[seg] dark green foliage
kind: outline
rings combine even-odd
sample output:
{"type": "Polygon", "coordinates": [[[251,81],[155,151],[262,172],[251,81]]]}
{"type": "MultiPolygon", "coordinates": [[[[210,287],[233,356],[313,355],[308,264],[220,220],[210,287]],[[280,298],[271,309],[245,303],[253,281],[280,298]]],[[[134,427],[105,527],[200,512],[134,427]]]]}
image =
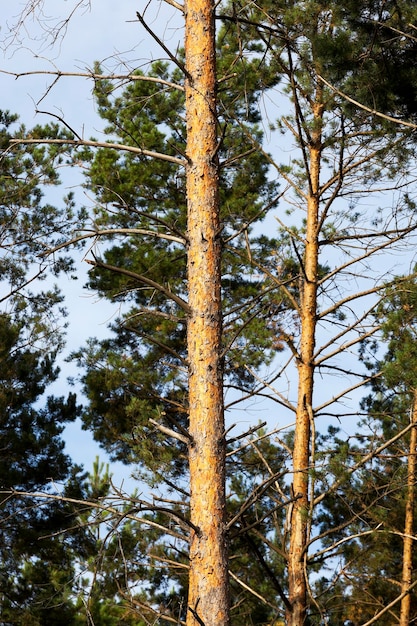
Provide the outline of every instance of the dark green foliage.
{"type": "MultiPolygon", "coordinates": [[[[64,445],[61,435],[66,423],[74,420],[78,412],[74,396],[70,394],[69,399],[49,397],[42,408],[39,404],[47,386],[56,380],[58,371],[54,365],[54,354],[49,355],[28,343],[27,328],[31,324],[28,317],[13,320],[10,315],[2,314],[0,318],[0,445],[2,452],[0,463],[1,487],[3,491],[12,490],[30,492],[48,490],[52,493],[76,472],[64,450],[64,445]]],[[[69,548],[70,539],[63,539],[59,533],[74,524],[75,513],[65,504],[3,494],[0,509],[0,567],[2,618],[4,624],[60,624],[69,623],[74,611],[71,603],[64,595],[74,573],[69,548]]]]}
{"type": "Polygon", "coordinates": [[[290,1],[276,2],[265,2],[257,9],[246,3],[232,2],[222,16],[226,23],[237,23],[239,36],[243,42],[248,41],[256,42],[263,51],[262,58],[284,78],[296,81],[288,91],[297,84],[298,95],[294,100],[295,106],[300,106],[304,121],[308,120],[309,99],[317,87],[323,86],[325,110],[332,111],[336,106],[341,108],[339,122],[350,124],[355,117],[362,124],[368,123],[372,133],[394,131],[398,126],[374,115],[372,111],[393,116],[404,121],[413,121],[416,113],[417,91],[417,73],[414,61],[417,46],[415,36],[416,6],[411,2],[375,0],[359,2],[310,1],[299,3],[290,1]],[[344,98],[344,94],[367,107],[362,109],[344,98]],[[321,79],[335,88],[328,88],[321,79]]]}
{"type": "MultiPolygon", "coordinates": [[[[78,511],[73,505],[57,500],[31,496],[38,491],[83,498],[82,476],[64,450],[63,430],[80,412],[74,393],[64,397],[46,396],[48,387],[57,380],[59,371],[55,363],[63,342],[66,314],[59,289],[49,283],[43,291],[36,280],[71,269],[71,260],[58,254],[48,260],[41,256],[46,249],[67,239],[74,228],[73,198],[67,197],[57,208],[44,201],[44,188],[59,183],[57,172],[65,157],[61,147],[9,146],[11,137],[24,137],[29,131],[16,125],[17,117],[0,111],[0,270],[1,274],[0,349],[0,511],[0,601],[1,623],[5,626],[26,624],[30,626],[75,624],[74,581],[77,560],[87,554],[89,546],[87,534],[78,528],[78,511]]],[[[55,125],[33,128],[30,134],[34,138],[61,138],[69,136],[55,125]]]]}
{"type": "Polygon", "coordinates": [[[3,452],[0,458],[1,491],[0,514],[0,589],[1,623],[7,626],[26,624],[30,626],[76,626],[88,623],[88,615],[100,626],[119,624],[140,626],[143,622],[124,618],[125,610],[113,600],[118,587],[106,585],[112,599],[108,607],[102,603],[102,595],[96,597],[97,587],[89,594],[90,580],[82,581],[83,571],[89,562],[94,563],[102,547],[96,535],[97,527],[106,521],[106,516],[100,508],[95,516],[91,504],[108,496],[110,479],[108,473],[98,477],[98,469],[90,478],[74,465],[65,453],[62,434],[66,424],[74,420],[81,413],[74,394],[69,394],[68,398],[44,397],[47,387],[58,378],[58,370],[54,364],[55,354],[28,342],[27,328],[34,330],[29,316],[22,318],[1,314],[0,319],[0,444],[3,452]],[[40,496],[38,492],[63,497],[56,499],[40,496]]]}
{"type": "Polygon", "coordinates": [[[283,600],[287,591],[287,583],[285,571],[285,523],[286,502],[289,496],[288,489],[284,486],[287,473],[286,464],[288,460],[283,450],[272,443],[261,428],[258,433],[241,447],[235,444],[236,452],[230,455],[228,463],[228,489],[230,494],[228,502],[228,510],[230,529],[230,559],[232,608],[231,613],[233,625],[239,626],[273,623],[283,611],[283,600]],[[264,599],[264,603],[247,592],[247,587],[254,589],[264,599]],[[247,585],[246,589],[238,581],[247,585]]]}
{"type": "MultiPolygon", "coordinates": [[[[159,623],[168,626],[169,620],[164,620],[163,614],[171,619],[185,619],[188,581],[188,530],[186,520],[188,516],[187,493],[183,491],[183,502],[174,503],[157,497],[147,507],[139,494],[125,498],[121,516],[92,510],[83,521],[88,524],[89,518],[101,523],[95,551],[88,559],[88,570],[95,573],[94,582],[86,599],[89,609],[101,625],[100,598],[102,609],[106,608],[107,614],[133,619],[143,616],[152,621],[160,610],[159,623]],[[114,599],[122,594],[122,601],[114,599]]],[[[279,484],[286,473],[284,457],[260,430],[250,444],[243,445],[236,443],[230,446],[229,479],[228,483],[229,499],[228,521],[231,528],[230,539],[232,556],[230,566],[237,578],[263,596],[266,601],[261,603],[233,578],[231,582],[232,612],[232,623],[236,626],[268,624],[279,615],[286,586],[282,548],[282,524],[287,493],[282,493],[279,484]]]]}
{"type": "Polygon", "coordinates": [[[401,119],[412,121],[415,117],[417,110],[417,74],[414,60],[417,50],[414,27],[416,16],[416,8],[413,2],[390,1],[386,2],[372,0],[368,2],[349,2],[340,7],[341,12],[352,29],[359,34],[363,47],[363,53],[352,55],[350,69],[352,74],[348,84],[349,94],[374,110],[396,116],[401,119]],[[368,77],[367,81],[359,80],[364,74],[368,77]]]}

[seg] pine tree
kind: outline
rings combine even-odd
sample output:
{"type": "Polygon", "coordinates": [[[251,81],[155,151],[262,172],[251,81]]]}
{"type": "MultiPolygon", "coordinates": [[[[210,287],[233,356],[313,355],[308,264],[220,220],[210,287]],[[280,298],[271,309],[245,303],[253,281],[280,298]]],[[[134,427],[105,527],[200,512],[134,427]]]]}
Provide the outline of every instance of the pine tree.
{"type": "MultiPolygon", "coordinates": [[[[98,150],[91,165],[88,183],[96,194],[99,202],[94,222],[98,232],[108,231],[112,242],[121,229],[126,229],[122,244],[117,243],[105,250],[101,259],[96,257],[88,286],[116,302],[132,304],[123,317],[112,326],[115,336],[80,353],[80,361],[89,363],[86,381],[92,402],[84,418],[98,440],[104,443],[117,459],[130,462],[136,444],[140,441],[142,458],[151,463],[159,437],[141,437],[142,422],[147,433],[149,429],[148,417],[162,418],[170,428],[186,423],[187,384],[183,373],[185,361],[185,320],[184,299],[187,287],[185,244],[185,197],[184,178],[178,165],[129,155],[121,156],[110,150],[98,150]],[[142,278],[164,286],[166,293],[157,291],[154,286],[140,283],[142,278]],[[111,395],[111,404],[106,404],[110,398],[98,392],[100,388],[111,395]],[[151,456],[144,453],[145,446],[150,446],[151,456]],[[106,370],[101,367],[101,362],[107,362],[106,370]],[[171,297],[176,294],[179,304],[171,297]]],[[[247,267],[234,250],[243,245],[245,226],[263,214],[263,207],[275,201],[276,189],[267,179],[267,159],[256,153],[237,158],[249,148],[245,142],[245,133],[236,126],[229,125],[218,154],[227,157],[221,176],[222,234],[228,245],[223,254],[223,298],[225,305],[224,344],[230,348],[225,357],[225,372],[231,388],[239,383],[249,393],[254,380],[244,368],[246,362],[256,367],[267,360],[270,334],[262,322],[269,307],[259,293],[261,278],[255,275],[245,276],[247,267]]],[[[185,133],[180,113],[184,105],[182,91],[163,93],[152,83],[136,81],[113,104],[105,93],[112,87],[103,83],[97,88],[101,115],[110,122],[107,133],[119,132],[123,142],[146,145],[156,152],[184,152],[183,138],[185,133]],[[151,112],[143,107],[148,101],[152,107],[151,112]]],[[[177,74],[171,76],[166,66],[156,63],[149,76],[172,82],[177,74]]],[[[152,466],[152,470],[168,478],[166,465],[152,466]]],[[[255,67],[245,68],[247,80],[256,80],[255,67]]],[[[256,124],[258,117],[254,106],[248,113],[252,124],[256,124]]],[[[267,245],[267,241],[260,243],[260,254],[267,245]]],[[[159,454],[170,455],[166,449],[159,454]]]]}
{"type": "MultiPolygon", "coordinates": [[[[53,265],[37,257],[43,250],[43,235],[52,242],[59,242],[68,230],[73,214],[70,198],[62,208],[53,207],[42,199],[44,186],[57,184],[56,166],[60,158],[60,151],[41,148],[10,150],[9,142],[17,117],[5,112],[0,112],[0,144],[2,152],[0,163],[1,190],[0,197],[0,266],[1,270],[0,355],[0,468],[2,494],[0,508],[0,600],[2,624],[73,624],[76,612],[72,596],[72,583],[75,572],[75,544],[80,552],[85,539],[82,532],[75,530],[64,539],[61,533],[76,523],[77,513],[71,505],[27,497],[18,494],[46,490],[51,494],[58,489],[67,494],[80,494],[77,484],[81,481],[80,468],[75,467],[65,452],[62,434],[66,424],[74,420],[79,413],[74,393],[64,397],[44,396],[48,388],[57,379],[59,371],[55,363],[63,342],[65,315],[62,296],[54,286],[44,290],[36,279],[45,277],[50,269],[56,271],[71,268],[69,259],[57,257],[53,265]]],[[[60,136],[58,126],[32,129],[33,136],[60,136]]],[[[16,132],[22,135],[27,132],[21,125],[16,132]]]]}
{"type": "MultiPolygon", "coordinates": [[[[372,112],[381,105],[381,111],[398,114],[404,105],[396,92],[398,84],[386,89],[395,56],[400,54],[397,40],[394,45],[384,45],[384,33],[397,23],[397,4],[377,3],[356,3],[356,8],[331,2],[273,2],[258,7],[236,2],[224,11],[223,19],[236,27],[236,35],[242,41],[258,41],[263,48],[264,58],[275,67],[281,78],[281,90],[288,95],[289,110],[277,119],[277,126],[298,148],[290,166],[273,161],[277,171],[289,186],[291,191],[282,198],[300,214],[297,227],[281,216],[282,237],[291,253],[294,275],[293,290],[277,285],[277,293],[284,293],[292,304],[295,323],[279,333],[294,357],[298,385],[296,402],[282,398],[282,404],[295,412],[295,427],[292,442],[292,486],[293,506],[289,507],[288,587],[287,624],[295,626],[322,619],[326,610],[319,601],[310,600],[308,575],[309,565],[314,569],[315,556],[312,551],[316,531],[315,518],[322,502],[337,487],[319,479],[315,464],[319,462],[316,434],[321,411],[328,410],[333,415],[340,415],[337,402],[367,378],[353,367],[346,366],[337,359],[347,348],[354,349],[363,335],[372,334],[372,308],[358,309],[361,298],[376,292],[375,283],[366,287],[371,271],[371,263],[362,271],[368,259],[385,247],[375,227],[380,217],[356,207],[357,198],[377,187],[376,181],[385,179],[387,188],[395,189],[397,176],[407,175],[407,143],[411,134],[372,112]],[[352,381],[350,389],[336,392],[316,406],[319,376],[323,371],[344,376],[352,381]],[[352,273],[361,286],[356,294],[350,291],[343,277],[346,272],[352,273]],[[345,96],[352,93],[364,104],[358,108],[345,96]],[[380,75],[384,77],[385,88],[381,89],[380,75]],[[385,21],[382,29],[378,17],[385,21]],[[354,304],[354,314],[348,309],[354,304]]],[[[276,256],[285,259],[284,248],[261,267],[273,277],[276,256]]],[[[407,214],[403,235],[415,228],[412,213],[407,214]]],[[[395,225],[392,242],[403,236],[395,225]]],[[[381,230],[386,229],[393,215],[387,215],[385,224],[381,230]]],[[[405,195],[404,206],[412,207],[405,195]]],[[[331,456],[320,457],[328,463],[331,456]]]]}
{"type": "MultiPolygon", "coordinates": [[[[262,357],[257,361],[260,349],[281,350],[287,345],[295,361],[299,384],[297,403],[279,397],[279,401],[297,415],[294,436],[289,438],[293,483],[289,494],[283,490],[282,506],[286,506],[288,535],[281,532],[279,550],[288,568],[280,599],[288,624],[303,624],[308,611],[310,620],[319,620],[320,606],[308,605],[307,548],[316,533],[315,510],[330,486],[314,472],[316,453],[315,424],[321,412],[314,407],[313,398],[317,377],[324,370],[363,380],[364,374],[329,361],[348,348],[352,349],[369,330],[371,307],[356,320],[351,317],[350,305],[379,289],[374,285],[344,297],[344,276],[357,262],[357,278],[366,281],[371,275],[370,266],[363,270],[366,260],[386,246],[378,240],[383,218],[393,246],[414,229],[412,205],[404,199],[403,226],[391,225],[391,216],[354,210],[358,195],[370,193],[371,183],[383,178],[395,190],[397,172],[407,170],[408,133],[362,109],[354,110],[342,94],[352,88],[352,82],[369,75],[367,63],[351,74],[353,59],[361,57],[369,43],[369,28],[353,28],[347,11],[338,5],[275,3],[259,12],[235,5],[222,17],[227,25],[219,36],[219,43],[226,34],[232,50],[251,49],[254,65],[264,69],[245,94],[250,106],[260,90],[270,88],[280,79],[294,112],[279,117],[277,127],[292,136],[300,151],[291,168],[273,161],[278,174],[292,190],[283,198],[300,213],[294,214],[301,226],[283,224],[276,238],[252,237],[244,227],[229,256],[230,244],[224,248],[223,274],[232,277],[234,290],[229,296],[225,279],[224,315],[227,321],[228,307],[249,317],[235,316],[235,342],[224,341],[232,350],[225,353],[225,383],[251,393],[262,357]],[[325,336],[321,348],[318,344],[318,323],[334,330],[334,339],[325,336]],[[244,282],[236,283],[236,258],[241,265],[244,282]],[[258,339],[248,348],[246,337],[258,339]],[[358,191],[358,180],[364,181],[362,191],[358,191]],[[322,263],[325,249],[331,251],[322,263]],[[260,280],[252,280],[256,270],[260,280]],[[259,299],[251,291],[255,285],[259,299]]],[[[165,173],[153,178],[145,177],[147,158],[144,154],[138,167],[128,172],[124,162],[136,162],[138,156],[117,157],[115,152],[102,151],[91,166],[91,182],[101,201],[108,204],[97,213],[104,222],[121,226],[127,215],[133,215],[138,236],[158,224],[160,233],[147,247],[141,245],[138,259],[127,238],[125,245],[112,247],[94,260],[95,273],[91,284],[106,296],[105,288],[112,286],[117,301],[127,295],[141,305],[126,314],[127,323],[117,331],[117,339],[79,354],[88,368],[85,380],[92,401],[85,420],[111,449],[130,459],[134,447],[151,472],[161,470],[172,486],[184,474],[187,444],[187,379],[178,375],[185,364],[184,335],[178,335],[178,321],[187,318],[186,287],[185,258],[180,247],[186,242],[185,221],[178,209],[168,221],[165,206],[177,198],[180,181],[174,160],[176,154],[184,154],[185,127],[180,121],[171,122],[173,111],[178,112],[181,95],[168,86],[173,82],[165,68],[154,66],[152,77],[165,81],[171,106],[144,113],[145,103],[160,104],[161,91],[142,80],[128,87],[129,98],[116,100],[117,106],[106,107],[111,133],[124,133],[122,140],[129,144],[138,132],[135,145],[169,155],[172,160],[152,164],[152,176],[159,166],[165,173]],[[157,438],[146,437],[151,407],[153,424],[157,428],[162,445],[156,448],[157,438]],[[168,451],[164,442],[168,432],[181,443],[168,451]],[[154,303],[159,305],[157,320],[147,307],[150,292],[154,303]],[[108,423],[122,425],[122,432],[114,430],[109,439],[108,423]],[[153,204],[160,214],[135,208],[153,204]],[[173,126],[169,141],[165,143],[167,121],[173,126]],[[114,270],[120,279],[116,282],[105,270],[114,270]],[[131,330],[144,341],[142,345],[132,339],[131,330]],[[136,122],[136,103],[140,106],[136,122]],[[144,350],[147,343],[156,347],[144,350]],[[144,418],[145,431],[139,426],[144,418]],[[133,93],[142,93],[136,101],[133,93]]],[[[228,100],[232,87],[228,84],[221,109],[229,126],[219,148],[220,159],[234,133],[267,162],[273,160],[262,152],[260,133],[241,121],[228,100]]],[[[104,83],[98,87],[100,101],[106,103],[111,85],[104,83]]],[[[264,214],[271,205],[267,196],[259,196],[263,203],[255,213],[264,214]]],[[[240,193],[236,180],[229,177],[223,184],[240,193]]],[[[381,71],[382,62],[375,55],[368,61],[381,71]]],[[[223,225],[224,241],[228,242],[227,214],[223,225]]],[[[343,398],[343,390],[322,408],[343,398]]],[[[245,61],[245,76],[251,77],[249,62],[245,61]]],[[[232,206],[224,195],[223,208],[232,206]]],[[[311,570],[316,569],[312,555],[311,570]]],[[[246,160],[236,162],[239,168],[246,160]]]]}

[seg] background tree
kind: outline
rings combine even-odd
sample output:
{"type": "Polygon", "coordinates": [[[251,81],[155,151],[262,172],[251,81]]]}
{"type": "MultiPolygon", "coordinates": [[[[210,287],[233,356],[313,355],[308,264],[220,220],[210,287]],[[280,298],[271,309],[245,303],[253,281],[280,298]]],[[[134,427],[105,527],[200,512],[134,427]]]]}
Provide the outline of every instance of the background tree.
{"type": "MultiPolygon", "coordinates": [[[[76,559],[89,545],[82,531],[75,528],[65,537],[60,533],[77,524],[77,512],[71,505],[61,502],[45,504],[5,492],[10,491],[60,491],[67,495],[80,495],[81,473],[64,451],[63,431],[67,423],[74,421],[80,412],[74,393],[65,397],[45,396],[46,390],[58,377],[57,357],[63,346],[65,315],[62,295],[52,285],[42,291],[38,280],[62,269],[70,270],[71,264],[68,258],[57,256],[52,263],[39,260],[38,253],[42,252],[45,234],[54,243],[66,236],[74,215],[70,197],[59,209],[43,200],[45,186],[58,184],[57,168],[61,159],[60,150],[40,148],[10,150],[9,141],[18,117],[0,111],[0,141],[1,145],[0,242],[1,291],[0,334],[0,469],[2,494],[0,508],[0,548],[1,612],[3,624],[72,624],[77,614],[72,595],[76,559]]],[[[33,136],[65,136],[55,125],[32,129],[33,136]]],[[[19,136],[27,133],[21,125],[16,132],[19,136]]]]}
{"type": "MultiPolygon", "coordinates": [[[[30,289],[25,292],[34,278],[45,278],[48,267],[56,273],[62,270],[71,271],[71,260],[69,256],[56,255],[50,259],[44,259],[41,255],[45,250],[45,242],[49,240],[49,245],[57,245],[67,238],[73,227],[73,220],[77,219],[81,224],[83,217],[82,212],[75,213],[72,194],[68,195],[60,202],[61,206],[55,207],[45,200],[44,196],[46,188],[59,185],[59,168],[64,165],[67,151],[55,146],[49,147],[34,145],[27,149],[23,145],[10,147],[11,138],[21,138],[29,134],[33,138],[55,138],[59,140],[69,136],[67,132],[56,124],[37,126],[29,130],[23,125],[17,125],[17,116],[5,111],[0,111],[0,148],[1,152],[0,171],[3,183],[0,196],[1,226],[0,237],[2,288],[1,303],[15,305],[16,301],[26,295],[26,303],[36,307],[36,302],[30,296],[30,289]]],[[[62,309],[58,312],[62,318],[62,309]]]]}
{"type": "MultiPolygon", "coordinates": [[[[391,55],[383,53],[377,7],[361,6],[354,19],[336,3],[304,3],[300,5],[283,2],[263,5],[257,11],[244,4],[234,4],[222,17],[236,27],[237,37],[244,41],[257,39],[264,47],[264,58],[274,64],[281,76],[282,90],[287,93],[290,113],[279,116],[277,126],[298,148],[290,167],[273,160],[276,170],[288,183],[290,192],[282,197],[297,213],[299,226],[294,226],[280,214],[283,247],[262,268],[271,281],[275,280],[276,257],[285,260],[285,251],[292,249],[294,290],[277,285],[292,301],[295,324],[282,333],[293,356],[298,384],[296,403],[282,397],[282,404],[294,412],[295,424],[292,446],[292,491],[295,501],[289,512],[290,537],[287,555],[288,571],[288,600],[286,620],[288,624],[304,624],[306,620],[323,619],[319,602],[312,597],[306,573],[317,557],[312,552],[315,529],[315,510],[331,489],[318,480],[316,472],[316,435],[321,415],[339,415],[337,404],[367,379],[353,364],[346,366],[339,356],[358,347],[361,338],[374,332],[372,313],[375,300],[369,306],[365,300],[378,291],[378,279],[372,269],[372,257],[397,244],[415,228],[411,204],[401,227],[398,221],[399,211],[362,211],[356,200],[371,192],[398,188],[407,177],[407,132],[362,108],[354,110],[343,96],[355,82],[355,94],[369,94],[374,86],[378,97],[377,75],[384,74],[384,62],[391,55]],[[316,382],[325,371],[352,381],[346,390],[342,386],[327,399],[318,398],[316,382]],[[358,291],[351,290],[345,278],[353,274],[360,287],[358,291]],[[391,240],[378,238],[381,227],[391,240]],[[371,33],[378,33],[377,42],[373,41],[371,33]]],[[[384,2],[384,21],[396,21],[396,7],[387,7],[384,2]]],[[[391,99],[392,112],[398,105],[391,99]]],[[[409,203],[406,195],[403,207],[409,203]]]]}
{"type": "MultiPolygon", "coordinates": [[[[46,388],[57,376],[57,371],[53,366],[53,358],[27,345],[28,338],[25,332],[29,319],[14,319],[3,313],[1,319],[1,418],[0,434],[2,454],[1,459],[2,488],[35,491],[52,486],[53,481],[64,481],[71,476],[71,461],[63,451],[64,444],[60,436],[66,423],[75,419],[77,413],[74,395],[67,400],[49,397],[44,408],[34,408],[46,388]]],[[[69,582],[74,574],[65,544],[57,537],[50,537],[67,526],[69,510],[65,505],[40,507],[23,499],[11,497],[3,500],[1,507],[1,537],[2,619],[7,623],[18,623],[36,615],[42,624],[52,619],[56,623],[63,623],[73,615],[71,603],[63,602],[62,588],[69,582]]]]}
{"type": "MultiPolygon", "coordinates": [[[[371,623],[376,614],[378,624],[411,623],[415,610],[412,588],[416,559],[414,546],[415,488],[415,402],[414,398],[415,356],[415,280],[399,278],[397,283],[387,291],[377,314],[381,326],[383,345],[374,344],[373,349],[381,350],[386,347],[387,351],[378,361],[368,360],[369,366],[377,375],[372,384],[372,393],[364,399],[362,405],[365,415],[356,436],[338,443],[339,455],[344,456],[343,465],[357,463],[358,459],[369,457],[354,480],[344,482],[332,501],[328,502],[321,516],[323,532],[330,526],[337,529],[343,560],[341,572],[347,590],[344,602],[343,620],[350,619],[353,624],[371,623]],[[356,537],[355,541],[345,541],[350,533],[356,537]],[[380,446],[380,454],[372,454],[380,446]]],[[[338,472],[336,462],[333,471],[338,472]]]]}

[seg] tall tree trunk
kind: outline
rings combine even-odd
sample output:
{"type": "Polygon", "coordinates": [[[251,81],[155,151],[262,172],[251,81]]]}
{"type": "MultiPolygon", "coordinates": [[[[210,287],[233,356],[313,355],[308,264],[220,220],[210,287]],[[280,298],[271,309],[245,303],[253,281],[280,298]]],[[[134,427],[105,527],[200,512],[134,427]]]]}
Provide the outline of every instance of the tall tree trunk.
{"type": "Polygon", "coordinates": [[[225,523],[225,448],[223,396],[223,377],[221,351],[222,318],[221,311],[221,256],[217,148],[216,89],[214,0],[188,0],[185,9],[186,101],[187,135],[188,277],[190,314],[188,324],[189,398],[189,431],[192,439],[189,450],[191,524],[190,564],[187,626],[223,626],[229,624],[228,560],[225,523]]]}
{"type": "Polygon", "coordinates": [[[318,239],[320,229],[319,218],[319,203],[321,147],[321,122],[323,107],[319,103],[314,110],[318,128],[312,133],[309,147],[309,189],[307,201],[306,235],[302,274],[302,285],[300,295],[300,309],[301,333],[298,363],[298,395],[293,453],[293,471],[292,494],[294,501],[290,523],[290,544],[288,562],[289,607],[286,613],[287,626],[303,626],[306,620],[307,600],[307,582],[305,572],[305,564],[308,528],[309,504],[309,471],[311,460],[311,439],[313,415],[314,359],[315,337],[317,317],[317,293],[319,248],[318,239]]]}
{"type": "Polygon", "coordinates": [[[407,469],[407,493],[405,513],[403,548],[403,562],[401,592],[405,594],[401,601],[399,626],[409,626],[410,621],[411,595],[408,591],[412,582],[413,565],[414,523],[415,489],[416,473],[417,421],[417,389],[414,392],[413,404],[411,412],[411,419],[414,426],[411,430],[407,469]]]}

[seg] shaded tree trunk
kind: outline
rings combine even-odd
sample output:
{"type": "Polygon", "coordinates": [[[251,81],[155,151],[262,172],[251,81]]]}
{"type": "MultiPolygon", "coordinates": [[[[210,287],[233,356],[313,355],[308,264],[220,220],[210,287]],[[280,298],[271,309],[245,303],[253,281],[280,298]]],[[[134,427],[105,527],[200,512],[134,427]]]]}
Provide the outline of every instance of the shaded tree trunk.
{"type": "Polygon", "coordinates": [[[411,430],[407,470],[407,493],[405,513],[403,548],[403,563],[401,589],[402,594],[405,594],[401,601],[400,612],[400,626],[408,626],[410,622],[411,598],[411,594],[407,593],[413,581],[412,578],[413,571],[414,517],[415,495],[416,467],[417,427],[417,389],[414,392],[413,404],[411,412],[411,420],[414,426],[411,430]]]}
{"type": "Polygon", "coordinates": [[[222,326],[221,303],[221,253],[218,184],[216,94],[214,6],[213,0],[193,0],[186,4],[185,50],[186,61],[187,173],[189,316],[187,342],[189,366],[189,431],[192,438],[189,451],[191,524],[190,567],[187,626],[222,626],[229,623],[228,581],[228,560],[225,524],[225,450],[221,342],[222,326]]]}

